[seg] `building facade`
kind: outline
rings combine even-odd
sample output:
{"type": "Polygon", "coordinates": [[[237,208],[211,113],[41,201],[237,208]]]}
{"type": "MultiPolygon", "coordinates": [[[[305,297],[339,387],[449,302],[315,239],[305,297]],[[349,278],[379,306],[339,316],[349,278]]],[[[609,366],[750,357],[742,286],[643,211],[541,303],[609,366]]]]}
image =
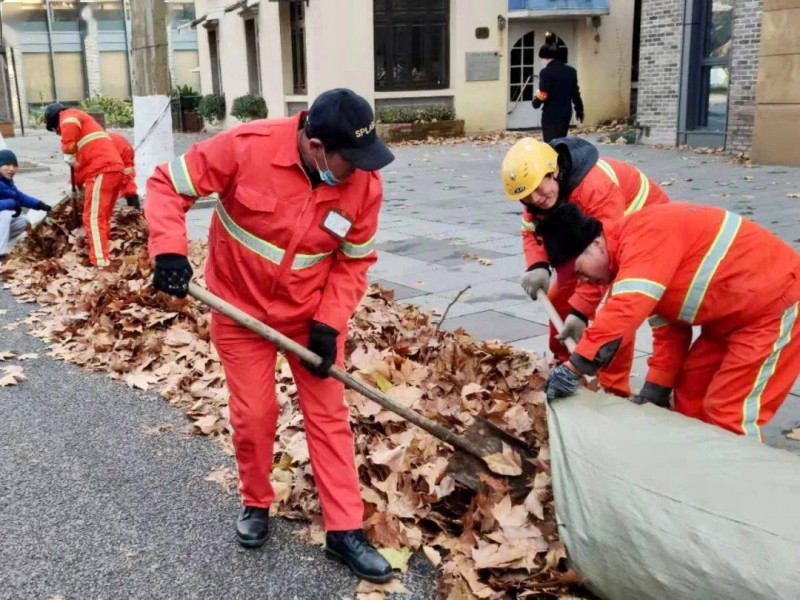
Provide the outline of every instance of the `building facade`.
{"type": "MultiPolygon", "coordinates": [[[[131,96],[131,26],[127,0],[0,0],[4,41],[15,120],[28,122],[31,112],[39,112],[44,105],[55,100],[71,106],[94,95],[128,100],[131,96]]],[[[189,85],[198,90],[200,83],[196,32],[180,26],[195,19],[194,5],[191,0],[167,0],[169,19],[170,67],[173,85],[189,85]]]]}
{"type": "Polygon", "coordinates": [[[800,50],[800,0],[642,0],[638,44],[638,82],[637,121],[644,130],[644,142],[719,147],[735,152],[751,153],[756,160],[800,165],[800,150],[787,141],[800,133],[800,50]]]}
{"type": "Polygon", "coordinates": [[[555,32],[567,45],[569,63],[577,68],[586,107],[586,123],[627,116],[630,104],[632,30],[634,22],[633,3],[628,0],[277,0],[195,0],[197,19],[189,26],[197,29],[202,93],[225,93],[228,109],[235,97],[254,92],[266,98],[270,116],[287,116],[307,107],[320,92],[333,87],[350,87],[375,104],[376,108],[441,104],[453,107],[469,132],[538,128],[541,113],[531,107],[541,65],[537,54],[547,31],[555,32]]]}

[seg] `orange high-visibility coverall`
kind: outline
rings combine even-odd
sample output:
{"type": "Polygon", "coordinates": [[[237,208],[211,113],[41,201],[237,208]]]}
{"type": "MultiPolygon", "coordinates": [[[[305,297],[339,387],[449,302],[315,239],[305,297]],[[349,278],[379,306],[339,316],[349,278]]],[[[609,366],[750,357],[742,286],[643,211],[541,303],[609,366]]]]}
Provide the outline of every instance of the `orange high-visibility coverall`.
{"type": "MultiPolygon", "coordinates": [[[[569,201],[579,206],[584,213],[599,220],[605,225],[646,207],[667,203],[669,199],[661,188],[633,165],[609,158],[600,158],[569,196],[569,201]]],[[[548,292],[549,299],[563,320],[573,308],[591,320],[596,311],[608,287],[577,282],[573,274],[573,263],[568,263],[556,269],[556,280],[548,292]]],[[[635,335],[625,340],[617,352],[613,361],[598,373],[599,382],[607,390],[621,396],[630,396],[630,374],[634,352],[635,335]]],[[[537,263],[550,263],[544,245],[535,232],[536,218],[527,210],[523,213],[522,234],[526,262],[529,267],[537,263]]],[[[568,354],[563,344],[556,339],[557,332],[551,323],[550,328],[550,348],[556,357],[563,361],[567,359],[568,354]]]]}
{"type": "Polygon", "coordinates": [[[602,362],[622,338],[633,333],[649,315],[654,329],[653,349],[646,381],[674,389],[675,410],[737,433],[761,439],[760,427],[772,417],[785,398],[800,372],[800,347],[798,311],[800,296],[800,255],[785,242],[753,222],[719,208],[680,203],[659,206],[629,216],[604,231],[615,279],[610,297],[582,338],[570,360],[580,368],[589,363],[602,362]],[[701,336],[692,344],[692,325],[701,325],[701,336]]]}
{"type": "Polygon", "coordinates": [[[123,179],[124,165],[109,135],[93,118],[83,111],[76,109],[65,109],[59,115],[59,133],[61,137],[62,153],[75,156],[76,164],[74,168],[76,183],[84,186],[85,191],[83,213],[83,225],[87,232],[89,245],[89,257],[92,264],[101,267],[110,265],[109,250],[110,219],[123,179]]]}
{"type": "Polygon", "coordinates": [[[137,189],[135,181],[135,156],[133,146],[122,135],[109,131],[108,133],[123,162],[125,176],[120,191],[120,196],[132,196],[137,194],[137,189]]]}
{"type": "MultiPolygon", "coordinates": [[[[168,253],[187,254],[185,214],[197,197],[218,192],[220,197],[209,233],[206,283],[212,292],[306,346],[312,319],[339,331],[337,365],[342,367],[348,321],[366,290],[368,269],[376,260],[374,240],[382,198],[382,184],[378,173],[356,171],[346,182],[332,187],[322,183],[313,189],[302,167],[298,147],[298,130],[306,113],[291,118],[255,121],[232,129],[194,146],[185,154],[158,168],[148,182],[145,212],[150,232],[149,249],[152,256],[168,253]],[[344,220],[348,227],[335,227],[344,220]]],[[[260,337],[216,312],[212,313],[211,336],[223,364],[230,393],[230,414],[242,499],[245,506],[268,507],[275,498],[269,479],[279,406],[276,401],[274,373],[277,349],[260,337]]],[[[327,531],[361,529],[363,522],[363,508],[354,458],[353,439],[342,384],[332,378],[318,379],[291,356],[287,356],[298,390],[314,476],[327,531]]]]}

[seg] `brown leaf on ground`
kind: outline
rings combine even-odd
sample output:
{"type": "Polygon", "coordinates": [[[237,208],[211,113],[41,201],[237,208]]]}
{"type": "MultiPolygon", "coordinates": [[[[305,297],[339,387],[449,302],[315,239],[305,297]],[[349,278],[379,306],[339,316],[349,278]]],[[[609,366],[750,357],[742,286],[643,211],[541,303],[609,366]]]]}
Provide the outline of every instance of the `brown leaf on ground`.
{"type": "Polygon", "coordinates": [[[146,428],[145,430],[145,434],[151,436],[159,435],[159,434],[173,430],[173,425],[168,423],[164,423],[158,425],[154,427],[146,428]]]}
{"type": "Polygon", "coordinates": [[[788,433],[786,435],[787,438],[797,441],[800,441],[800,428],[797,428],[792,430],[788,433]]]}
{"type": "Polygon", "coordinates": [[[4,361],[12,359],[16,357],[16,354],[12,351],[0,351],[0,361],[4,361]]]}
{"type": "Polygon", "coordinates": [[[19,384],[22,380],[26,379],[22,367],[16,366],[8,366],[6,367],[0,367],[0,387],[14,386],[19,384]]]}
{"type": "Polygon", "coordinates": [[[502,448],[502,452],[483,457],[484,461],[492,472],[506,476],[517,476],[522,474],[521,458],[519,454],[508,445],[503,443],[502,448]]]}
{"type": "Polygon", "coordinates": [[[386,594],[397,594],[406,595],[411,593],[399,579],[393,579],[387,583],[381,584],[369,582],[365,580],[361,580],[356,588],[355,592],[359,600],[369,600],[386,598],[386,594]]]}
{"type": "Polygon", "coordinates": [[[34,360],[39,358],[39,354],[37,353],[27,353],[19,356],[19,360],[34,360]]]}

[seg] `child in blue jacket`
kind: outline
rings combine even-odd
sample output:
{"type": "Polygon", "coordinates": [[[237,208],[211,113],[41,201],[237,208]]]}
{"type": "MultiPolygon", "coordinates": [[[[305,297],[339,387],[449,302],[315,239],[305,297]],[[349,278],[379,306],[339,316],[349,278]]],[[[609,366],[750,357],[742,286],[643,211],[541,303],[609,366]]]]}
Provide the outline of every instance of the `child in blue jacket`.
{"type": "Polygon", "coordinates": [[[0,262],[4,259],[8,251],[10,241],[24,232],[28,223],[27,217],[21,216],[22,207],[49,212],[51,207],[37,199],[27,195],[17,189],[13,181],[18,168],[17,156],[9,149],[0,150],[0,262]]]}

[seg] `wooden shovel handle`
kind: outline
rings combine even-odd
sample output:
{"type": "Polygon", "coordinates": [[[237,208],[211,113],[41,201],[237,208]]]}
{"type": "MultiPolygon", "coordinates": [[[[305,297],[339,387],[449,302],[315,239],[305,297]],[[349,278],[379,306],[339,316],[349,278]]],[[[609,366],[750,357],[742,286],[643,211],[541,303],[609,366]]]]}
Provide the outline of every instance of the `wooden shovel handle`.
{"type": "MultiPolygon", "coordinates": [[[[560,316],[550,301],[547,295],[543,290],[539,289],[537,292],[537,297],[547,313],[550,320],[559,334],[564,330],[564,323],[560,316]]],[[[569,352],[573,352],[576,346],[575,340],[571,337],[566,337],[563,342],[569,352]]]]}
{"type": "MultiPolygon", "coordinates": [[[[330,376],[385,408],[426,431],[437,438],[459,449],[481,458],[479,450],[471,446],[465,438],[391,399],[379,390],[370,386],[334,365],[330,370],[330,376]]],[[[271,342],[280,350],[291,353],[306,362],[316,366],[323,362],[320,357],[303,346],[194,283],[190,283],[188,292],[190,296],[216,310],[271,342]]]]}

